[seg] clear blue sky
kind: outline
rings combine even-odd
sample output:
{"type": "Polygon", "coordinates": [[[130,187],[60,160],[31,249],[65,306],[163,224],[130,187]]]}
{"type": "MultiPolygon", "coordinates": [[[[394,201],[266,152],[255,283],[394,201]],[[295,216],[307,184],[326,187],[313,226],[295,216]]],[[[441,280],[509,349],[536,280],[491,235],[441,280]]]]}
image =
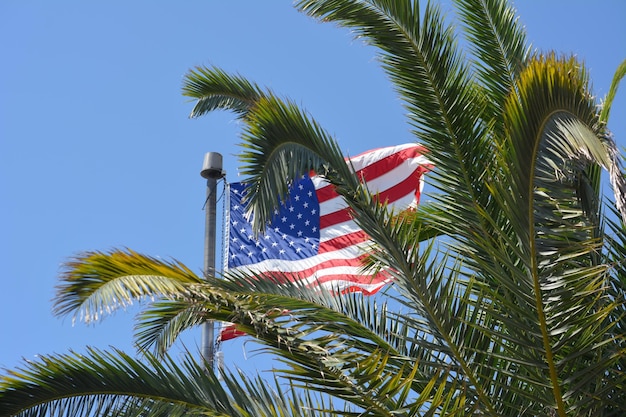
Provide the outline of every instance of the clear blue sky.
{"type": "MultiPolygon", "coordinates": [[[[128,247],[150,255],[176,258],[201,274],[203,250],[205,182],[199,174],[205,151],[222,152],[229,181],[237,180],[238,127],[231,114],[217,113],[194,121],[186,118],[193,105],[180,94],[182,76],[196,65],[216,65],[245,76],[301,103],[327,130],[335,134],[344,150],[351,154],[386,145],[412,141],[400,104],[374,57],[373,50],[352,39],[346,31],[315,22],[295,11],[289,1],[96,1],[1,0],[0,9],[1,64],[0,69],[0,264],[0,368],[12,368],[23,358],[32,358],[37,354],[81,350],[87,345],[104,348],[111,345],[130,351],[134,310],[117,314],[92,327],[51,316],[52,299],[61,263],[79,251],[128,247]]],[[[530,40],[537,49],[574,53],[588,64],[597,97],[604,97],[616,67],[626,56],[626,3],[622,0],[532,0],[516,2],[530,40]]],[[[239,339],[225,345],[226,360],[248,369],[269,367],[251,354],[252,346],[239,339]]],[[[626,85],[622,86],[614,106],[610,125],[620,146],[626,145],[626,85]]],[[[195,352],[200,337],[195,331],[183,338],[187,347],[195,352]]]]}

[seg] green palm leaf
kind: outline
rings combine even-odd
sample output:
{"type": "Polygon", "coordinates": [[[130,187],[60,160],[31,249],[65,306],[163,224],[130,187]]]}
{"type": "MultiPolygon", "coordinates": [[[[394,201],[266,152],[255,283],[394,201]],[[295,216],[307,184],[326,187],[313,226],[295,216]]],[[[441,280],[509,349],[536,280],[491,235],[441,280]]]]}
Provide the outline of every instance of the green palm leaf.
{"type": "Polygon", "coordinates": [[[156,296],[176,295],[185,290],[185,285],[203,282],[200,278],[184,265],[175,261],[169,262],[128,251],[96,252],[89,252],[76,256],[65,264],[61,277],[61,282],[57,287],[57,295],[54,306],[54,314],[61,315],[72,313],[77,317],[87,322],[99,319],[103,313],[109,313],[118,308],[127,306],[138,300],[156,296]]]}

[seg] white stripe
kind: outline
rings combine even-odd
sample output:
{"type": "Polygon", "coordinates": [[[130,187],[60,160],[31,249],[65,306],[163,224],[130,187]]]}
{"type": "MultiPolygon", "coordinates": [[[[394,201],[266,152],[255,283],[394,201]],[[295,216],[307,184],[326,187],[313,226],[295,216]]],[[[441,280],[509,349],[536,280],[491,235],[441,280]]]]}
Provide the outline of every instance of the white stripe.
{"type": "Polygon", "coordinates": [[[244,268],[259,272],[277,270],[287,273],[297,272],[314,267],[321,263],[328,261],[349,260],[354,259],[362,255],[369,245],[366,242],[359,245],[352,245],[342,249],[328,252],[299,260],[291,260],[269,259],[253,264],[239,267],[233,269],[240,270],[244,268]]]}
{"type": "Polygon", "coordinates": [[[322,228],[320,231],[320,242],[324,242],[341,236],[360,231],[361,229],[353,220],[349,220],[344,222],[336,224],[326,228],[322,228]]]}

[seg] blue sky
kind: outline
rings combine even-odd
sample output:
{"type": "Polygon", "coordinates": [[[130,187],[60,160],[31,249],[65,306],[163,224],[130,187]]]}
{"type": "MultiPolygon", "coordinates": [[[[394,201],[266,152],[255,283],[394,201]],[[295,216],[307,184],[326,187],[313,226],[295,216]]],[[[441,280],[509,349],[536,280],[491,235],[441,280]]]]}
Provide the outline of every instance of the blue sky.
{"type": "MultiPolygon", "coordinates": [[[[413,141],[399,101],[377,63],[372,50],[334,26],[316,22],[296,12],[289,1],[99,1],[3,0],[0,4],[0,32],[3,63],[0,70],[0,248],[2,263],[0,286],[0,368],[10,368],[38,354],[81,350],[87,345],[105,348],[112,345],[131,352],[132,318],[136,308],[113,315],[97,325],[72,324],[71,317],[55,318],[50,311],[61,263],[80,251],[127,247],[151,255],[180,260],[200,274],[203,260],[205,182],[199,175],[205,151],[221,152],[229,181],[237,181],[238,126],[231,114],[217,113],[193,121],[187,117],[193,105],[180,94],[182,78],[189,69],[199,65],[215,65],[243,75],[301,104],[338,140],[345,152],[353,155],[372,148],[413,141]]],[[[580,0],[516,1],[521,19],[535,48],[575,54],[588,65],[597,97],[605,96],[617,65],[626,58],[626,2],[619,0],[584,1],[580,0]]],[[[224,344],[226,361],[248,369],[267,369],[269,365],[253,355],[253,346],[242,339],[224,344]]],[[[613,108],[610,126],[621,148],[626,144],[626,86],[622,86],[613,108]]],[[[197,330],[184,337],[185,346],[194,352],[200,342],[197,330]]]]}

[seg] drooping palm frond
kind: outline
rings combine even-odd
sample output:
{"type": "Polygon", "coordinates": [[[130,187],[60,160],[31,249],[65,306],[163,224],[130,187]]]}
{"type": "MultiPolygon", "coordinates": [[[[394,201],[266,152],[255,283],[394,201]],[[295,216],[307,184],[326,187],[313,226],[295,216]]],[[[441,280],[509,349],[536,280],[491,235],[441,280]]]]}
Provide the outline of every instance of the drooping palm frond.
{"type": "Polygon", "coordinates": [[[223,384],[216,375],[187,356],[181,364],[168,357],[154,357],[147,354],[139,361],[120,351],[104,352],[90,348],[85,354],[72,353],[68,354],[44,356],[33,362],[29,362],[0,379],[0,415],[20,417],[49,416],[77,416],[82,415],[103,416],[214,416],[233,417],[291,415],[295,416],[330,415],[324,412],[324,404],[312,395],[299,396],[292,391],[286,396],[277,382],[272,390],[264,380],[248,380],[242,385],[240,379],[231,374],[223,374],[223,384]]]}
{"type": "Polygon", "coordinates": [[[259,100],[245,121],[243,149],[239,158],[244,167],[241,174],[249,176],[244,181],[251,187],[247,195],[249,211],[254,212],[253,225],[256,230],[261,230],[271,219],[278,202],[277,196],[282,200],[286,199],[290,182],[304,174],[314,171],[319,175],[325,177],[333,184],[342,185],[336,181],[351,181],[349,185],[351,189],[355,189],[359,183],[346,164],[344,156],[334,138],[324,131],[319,124],[292,102],[286,102],[273,96],[259,100]]]}
{"type": "Polygon", "coordinates": [[[240,76],[228,74],[218,68],[197,67],[185,76],[182,90],[184,95],[196,99],[196,103],[189,117],[198,117],[215,110],[227,110],[232,111],[240,117],[245,117],[259,99],[268,94],[255,84],[240,76]]]}
{"type": "Polygon", "coordinates": [[[74,317],[88,322],[97,320],[105,313],[110,313],[117,308],[127,306],[146,297],[176,295],[183,291],[187,284],[202,283],[201,279],[188,268],[177,261],[170,262],[139,254],[131,250],[119,251],[108,252],[87,252],[76,256],[64,265],[64,270],[61,274],[61,282],[58,286],[53,310],[56,315],[65,315],[73,312],[74,317]]]}
{"type": "MultiPolygon", "coordinates": [[[[606,148],[599,137],[596,108],[588,93],[585,71],[575,61],[548,56],[532,60],[520,75],[517,88],[520,96],[512,95],[505,110],[509,145],[501,155],[505,174],[494,186],[494,195],[506,216],[500,229],[514,237],[512,243],[518,248],[513,257],[493,251],[497,259],[513,261],[508,274],[499,275],[492,294],[498,305],[486,309],[508,326],[510,341],[504,344],[512,360],[528,346],[518,361],[532,361],[540,372],[528,374],[528,378],[538,385],[551,380],[551,394],[546,390],[542,403],[551,404],[561,415],[565,415],[570,400],[584,391],[584,385],[594,386],[603,378],[596,373],[579,374],[576,370],[580,363],[572,352],[587,353],[596,358],[584,366],[603,368],[611,365],[611,354],[605,355],[602,346],[612,333],[608,318],[616,305],[605,298],[606,267],[598,256],[602,243],[599,233],[599,191],[596,180],[587,176],[590,165],[606,162],[606,148]],[[579,134],[564,127],[571,118],[577,119],[595,134],[579,134]],[[578,394],[568,391],[570,384],[578,386],[578,394]],[[531,346],[535,346],[536,355],[532,354],[531,346]],[[570,378],[577,374],[575,384],[570,378]]],[[[581,397],[572,401],[580,405],[581,397]]]]}
{"type": "Polygon", "coordinates": [[[56,416],[97,414],[106,416],[110,410],[125,410],[131,416],[133,409],[142,409],[151,415],[167,412],[176,415],[201,415],[205,413],[228,416],[240,415],[231,404],[230,399],[215,376],[204,372],[200,366],[189,361],[179,366],[170,359],[164,362],[148,358],[147,362],[140,362],[119,351],[109,353],[91,349],[85,354],[72,353],[61,355],[45,356],[36,361],[28,363],[0,379],[0,414],[24,417],[44,415],[56,416]],[[144,407],[148,401],[151,407],[144,407]]]}

